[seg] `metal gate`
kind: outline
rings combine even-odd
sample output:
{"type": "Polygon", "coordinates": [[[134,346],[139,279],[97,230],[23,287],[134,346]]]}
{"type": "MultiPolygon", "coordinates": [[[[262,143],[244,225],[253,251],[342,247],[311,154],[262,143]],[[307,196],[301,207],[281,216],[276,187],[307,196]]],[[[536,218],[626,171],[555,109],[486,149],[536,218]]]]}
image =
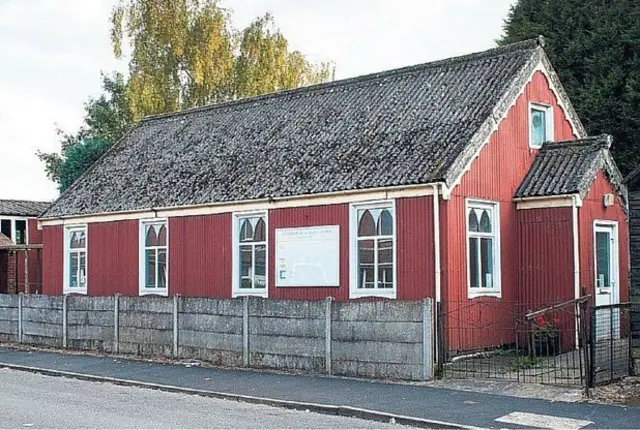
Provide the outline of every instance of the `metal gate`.
{"type": "Polygon", "coordinates": [[[631,315],[632,306],[629,302],[611,305],[593,306],[591,313],[591,372],[590,376],[592,385],[604,384],[630,375],[632,367],[632,338],[631,315]]]}
{"type": "Polygon", "coordinates": [[[588,296],[575,300],[547,305],[506,302],[490,298],[469,301],[441,303],[438,310],[438,373],[440,377],[465,378],[497,378],[517,381],[565,385],[587,385],[589,355],[587,348],[588,331],[586,321],[588,296]]]}

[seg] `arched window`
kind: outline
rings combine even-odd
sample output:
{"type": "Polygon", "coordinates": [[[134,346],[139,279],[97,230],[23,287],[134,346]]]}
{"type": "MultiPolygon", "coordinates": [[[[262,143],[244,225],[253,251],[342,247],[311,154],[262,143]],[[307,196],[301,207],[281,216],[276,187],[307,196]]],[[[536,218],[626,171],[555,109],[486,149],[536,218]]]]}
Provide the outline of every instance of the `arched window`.
{"type": "Polygon", "coordinates": [[[65,229],[65,234],[66,248],[64,257],[65,261],[64,280],[64,289],[66,292],[87,293],[87,246],[86,237],[87,231],[85,226],[76,226],[65,229]]]}
{"type": "Polygon", "coordinates": [[[257,222],[255,227],[253,240],[257,242],[261,242],[266,240],[266,230],[264,218],[259,218],[257,222]]]}
{"type": "Polygon", "coordinates": [[[254,295],[266,295],[266,269],[267,265],[266,254],[267,246],[266,242],[267,234],[267,230],[266,217],[262,215],[252,215],[234,217],[234,221],[239,229],[238,240],[235,245],[236,249],[234,253],[234,265],[235,269],[234,294],[239,295],[247,294],[254,295]]]}
{"type": "Polygon", "coordinates": [[[159,230],[159,231],[157,239],[157,246],[167,246],[167,230],[166,225],[162,224],[159,230]]]}
{"type": "Polygon", "coordinates": [[[148,224],[147,226],[146,239],[145,243],[146,247],[149,247],[158,246],[158,240],[157,235],[154,224],[148,224]]]}
{"type": "Polygon", "coordinates": [[[472,208],[469,212],[468,219],[468,228],[470,232],[478,232],[479,230],[479,224],[477,216],[475,212],[472,208]]]}
{"type": "Polygon", "coordinates": [[[154,220],[142,222],[144,237],[144,247],[141,251],[141,263],[140,272],[144,273],[143,282],[140,286],[140,294],[153,294],[168,295],[168,268],[167,264],[168,260],[168,225],[166,220],[154,220]]]}
{"type": "Polygon", "coordinates": [[[244,242],[245,241],[251,241],[253,238],[253,227],[251,223],[251,219],[250,218],[246,218],[241,221],[240,236],[240,241],[244,242]]]}
{"type": "Polygon", "coordinates": [[[467,260],[469,297],[481,295],[491,295],[495,296],[500,294],[499,251],[499,243],[497,233],[499,224],[497,219],[498,207],[496,203],[476,202],[468,201],[467,206],[468,225],[467,234],[468,239],[467,260]]]}
{"type": "Polygon", "coordinates": [[[480,219],[479,230],[480,232],[489,233],[492,231],[491,220],[489,213],[486,209],[481,212],[483,213],[482,214],[480,219]]]}
{"type": "Polygon", "coordinates": [[[368,237],[376,235],[376,226],[374,218],[370,210],[365,210],[360,212],[360,216],[358,228],[358,237],[368,237]]]}
{"type": "Polygon", "coordinates": [[[393,217],[391,213],[388,209],[383,209],[380,213],[377,224],[377,231],[378,235],[383,236],[391,236],[393,233],[393,217]]]}

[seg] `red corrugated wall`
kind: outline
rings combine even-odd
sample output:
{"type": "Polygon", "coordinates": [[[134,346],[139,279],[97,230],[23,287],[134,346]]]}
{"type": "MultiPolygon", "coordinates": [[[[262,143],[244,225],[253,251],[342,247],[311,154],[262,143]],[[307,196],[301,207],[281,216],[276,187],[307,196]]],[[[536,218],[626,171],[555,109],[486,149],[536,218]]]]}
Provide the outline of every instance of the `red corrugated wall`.
{"type": "MultiPolygon", "coordinates": [[[[518,301],[519,280],[518,263],[519,247],[532,246],[518,241],[519,232],[516,211],[513,196],[532,163],[538,151],[529,148],[529,133],[528,122],[529,102],[539,102],[554,106],[554,136],[556,140],[574,139],[571,127],[550,88],[545,76],[538,71],[526,86],[525,90],[491,137],[489,143],[481,151],[479,157],[472,162],[471,168],[463,177],[459,186],[454,189],[451,198],[447,203],[446,229],[441,230],[446,239],[445,257],[447,277],[443,293],[443,301],[447,302],[448,324],[462,331],[466,327],[459,317],[462,311],[456,311],[474,303],[487,303],[487,308],[501,309],[487,314],[482,324],[488,328],[493,324],[498,334],[498,327],[512,327],[513,316],[509,314],[507,303],[518,301]],[[467,260],[465,198],[474,198],[494,201],[500,203],[501,271],[502,299],[480,298],[467,300],[467,260]]],[[[462,344],[448,346],[462,349],[475,347],[490,346],[497,340],[488,329],[484,335],[461,340],[462,344]]],[[[542,286],[553,295],[554,285],[542,286]]]]}
{"type": "Polygon", "coordinates": [[[600,220],[618,221],[619,254],[620,301],[625,302],[629,300],[629,228],[626,214],[618,197],[613,187],[601,170],[599,172],[589,191],[583,200],[583,205],[579,210],[580,270],[580,279],[582,292],[593,295],[595,291],[594,258],[594,220],[600,220]],[[608,193],[615,194],[615,205],[606,208],[603,203],[604,194],[608,193]]]}
{"type": "Polygon", "coordinates": [[[49,295],[61,295],[63,291],[63,226],[47,226],[42,229],[43,249],[43,286],[42,293],[49,295]]]}
{"type": "Polygon", "coordinates": [[[533,306],[532,309],[537,309],[536,305],[543,305],[570,300],[574,299],[574,273],[572,208],[558,208],[534,209],[517,211],[520,225],[519,241],[524,245],[520,247],[519,260],[520,280],[519,284],[520,300],[523,304],[533,306]]]}
{"type": "Polygon", "coordinates": [[[118,293],[124,295],[138,295],[138,228],[139,222],[135,220],[127,220],[123,221],[88,224],[88,230],[87,243],[88,247],[87,254],[88,263],[87,272],[87,291],[89,295],[96,296],[112,295],[118,293]]]}
{"type": "Polygon", "coordinates": [[[226,298],[231,297],[231,272],[232,268],[231,237],[231,214],[222,214],[218,215],[195,216],[171,218],[169,222],[169,285],[170,295],[179,294],[187,296],[202,296],[218,298],[226,298]]]}

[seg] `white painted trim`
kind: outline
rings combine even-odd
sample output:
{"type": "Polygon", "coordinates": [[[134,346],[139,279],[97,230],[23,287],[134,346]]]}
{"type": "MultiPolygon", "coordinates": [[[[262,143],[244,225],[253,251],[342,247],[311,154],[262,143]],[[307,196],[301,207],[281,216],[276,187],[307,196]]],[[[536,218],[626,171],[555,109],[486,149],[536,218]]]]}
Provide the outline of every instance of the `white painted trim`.
{"type": "Polygon", "coordinates": [[[469,299],[480,297],[501,297],[502,274],[501,271],[501,242],[500,203],[496,201],[491,201],[483,199],[465,198],[464,226],[465,232],[466,277],[467,294],[469,299]],[[493,226],[495,230],[493,237],[495,241],[494,248],[495,255],[494,268],[494,278],[497,285],[490,289],[480,288],[477,290],[473,290],[470,285],[470,253],[469,240],[468,217],[469,207],[491,207],[494,217],[493,222],[493,226]]]}
{"type": "Polygon", "coordinates": [[[63,294],[81,294],[85,295],[88,294],[89,254],[89,241],[88,226],[85,224],[75,224],[66,226],[63,230],[63,294]],[[70,288],[70,275],[69,266],[70,260],[69,256],[70,250],[70,232],[75,231],[84,230],[85,234],[85,288],[70,288]]]}
{"type": "Polygon", "coordinates": [[[349,299],[369,297],[380,297],[392,299],[396,299],[398,290],[397,279],[397,232],[398,220],[395,199],[363,203],[354,203],[350,204],[349,212],[349,299]],[[376,288],[364,291],[358,290],[357,286],[358,280],[357,230],[358,230],[357,210],[362,209],[379,209],[382,208],[391,208],[393,212],[393,282],[394,288],[389,290],[383,290],[376,288]]]}
{"type": "Polygon", "coordinates": [[[579,235],[579,213],[578,208],[577,199],[578,198],[574,197],[574,201],[572,205],[572,227],[573,247],[574,269],[574,298],[577,299],[580,297],[580,258],[579,235]]]}
{"type": "Polygon", "coordinates": [[[593,258],[594,294],[598,295],[597,272],[597,257],[596,236],[596,232],[601,231],[610,231],[615,241],[615,246],[612,250],[612,262],[614,266],[613,271],[615,285],[613,287],[611,304],[620,303],[620,277],[619,268],[620,264],[619,259],[619,249],[620,245],[619,238],[619,224],[617,221],[609,220],[598,220],[593,221],[592,231],[593,247],[593,258]]]}
{"type": "Polygon", "coordinates": [[[542,145],[532,145],[533,135],[533,129],[532,116],[533,110],[536,110],[545,112],[545,120],[546,122],[545,127],[547,134],[544,141],[551,141],[555,140],[554,117],[554,110],[552,105],[535,101],[529,101],[528,108],[528,141],[530,149],[540,149],[542,145]]]}
{"type": "Polygon", "coordinates": [[[539,197],[520,198],[514,199],[517,210],[540,209],[548,208],[571,207],[575,206],[582,207],[582,198],[577,194],[572,194],[570,195],[547,196],[539,197]]]}
{"type": "Polygon", "coordinates": [[[248,296],[268,298],[269,292],[269,269],[270,265],[269,254],[269,222],[268,211],[243,211],[241,212],[236,212],[232,214],[232,294],[232,298],[248,296]],[[240,289],[239,277],[240,265],[239,247],[240,245],[238,238],[239,234],[239,220],[245,218],[258,216],[265,218],[265,265],[265,287],[263,291],[253,289],[249,290],[240,289]]]}
{"type": "Polygon", "coordinates": [[[537,64],[533,69],[525,83],[520,89],[509,103],[508,106],[499,118],[493,118],[493,125],[485,141],[479,147],[458,176],[449,187],[452,192],[460,183],[465,174],[470,170],[473,163],[479,156],[481,152],[490,141],[493,134],[497,131],[499,126],[507,116],[509,112],[517,102],[519,98],[523,95],[527,85],[532,82],[533,78],[537,72],[542,73],[545,77],[556,99],[557,105],[562,109],[564,116],[571,126],[573,134],[579,139],[586,137],[586,133],[582,132],[581,127],[573,121],[572,115],[569,112],[568,104],[570,103],[556,86],[549,70],[543,62],[544,54],[542,54],[537,64]]]}
{"type": "Polygon", "coordinates": [[[140,219],[139,222],[138,248],[139,254],[139,296],[149,295],[169,296],[170,280],[170,235],[169,220],[166,218],[150,218],[148,219],[140,219]],[[146,288],[146,273],[145,236],[145,224],[149,224],[152,223],[165,223],[167,234],[167,242],[166,269],[167,273],[166,280],[166,288],[161,289],[157,288],[146,288]]]}
{"type": "Polygon", "coordinates": [[[86,223],[119,221],[123,220],[144,219],[157,217],[164,218],[187,216],[247,212],[264,212],[275,209],[368,202],[410,197],[428,196],[432,194],[433,188],[432,184],[413,185],[370,189],[366,190],[349,190],[338,192],[247,200],[175,207],[166,207],[141,210],[52,218],[44,218],[39,220],[39,224],[46,226],[62,225],[81,222],[86,223]]]}
{"type": "MultiPolygon", "coordinates": [[[[440,218],[438,192],[437,185],[434,185],[433,202],[434,243],[434,258],[435,262],[434,266],[435,270],[435,300],[437,304],[441,301],[441,267],[440,244],[440,218]]],[[[426,262],[426,263],[428,267],[428,262],[426,262]]]]}
{"type": "Polygon", "coordinates": [[[11,238],[10,238],[13,242],[17,244],[16,241],[16,221],[25,221],[26,225],[25,230],[25,244],[29,244],[29,217],[13,216],[4,216],[0,215],[0,220],[7,220],[11,221],[11,238]]]}

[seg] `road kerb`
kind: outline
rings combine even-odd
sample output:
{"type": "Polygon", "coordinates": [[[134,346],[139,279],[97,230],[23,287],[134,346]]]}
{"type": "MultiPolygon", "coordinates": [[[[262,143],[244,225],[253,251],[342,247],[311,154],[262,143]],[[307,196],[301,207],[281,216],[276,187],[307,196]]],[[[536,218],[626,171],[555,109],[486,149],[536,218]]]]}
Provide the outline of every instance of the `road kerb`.
{"type": "Polygon", "coordinates": [[[364,409],[351,406],[331,405],[269,398],[197,389],[161,384],[72,372],[28,366],[18,365],[0,362],[0,368],[4,368],[41,374],[46,376],[63,377],[95,382],[111,383],[117,385],[159,390],[166,392],[178,393],[202,396],[284,408],[289,409],[314,412],[324,414],[358,418],[371,421],[382,422],[394,422],[401,425],[433,429],[459,429],[478,430],[482,428],[434,420],[400,415],[386,412],[364,409]]]}

